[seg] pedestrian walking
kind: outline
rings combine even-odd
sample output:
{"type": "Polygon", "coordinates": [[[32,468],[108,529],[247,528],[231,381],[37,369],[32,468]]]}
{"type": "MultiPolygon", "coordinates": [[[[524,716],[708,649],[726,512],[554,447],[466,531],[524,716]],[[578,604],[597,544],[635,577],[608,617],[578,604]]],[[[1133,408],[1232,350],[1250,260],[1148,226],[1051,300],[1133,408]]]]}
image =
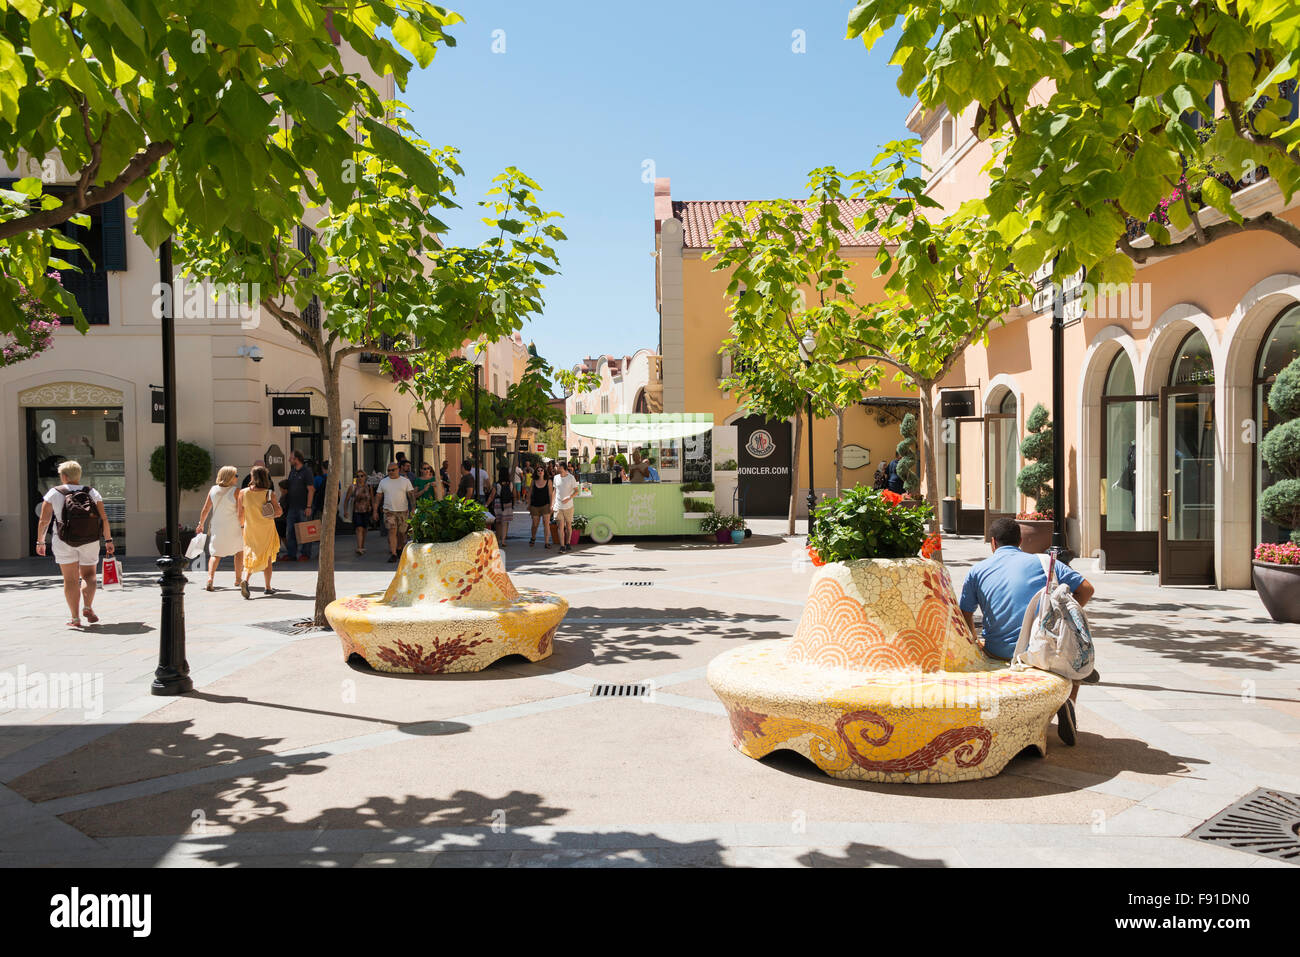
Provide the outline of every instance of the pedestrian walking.
{"type": "Polygon", "coordinates": [[[62,575],[64,594],[71,616],[66,623],[68,627],[80,628],[83,611],[88,624],[95,624],[100,620],[92,607],[96,591],[97,578],[96,566],[99,559],[101,536],[104,540],[106,554],[111,557],[115,549],[110,526],[100,493],[91,487],[80,485],[82,467],[77,461],[69,460],[58,465],[58,474],[63,483],[50,489],[43,498],[36,542],[36,553],[43,558],[46,553],[45,539],[52,519],[56,526],[52,541],[53,555],[62,575]]]}
{"type": "Polygon", "coordinates": [[[283,505],[285,520],[285,539],[286,557],[288,561],[311,561],[311,543],[297,543],[296,525],[311,519],[315,493],[314,476],[299,450],[291,452],[291,469],[287,478],[289,484],[283,505]]]}
{"type": "Polygon", "coordinates": [[[515,499],[513,485],[511,478],[511,471],[508,467],[499,469],[498,481],[490,488],[487,506],[495,517],[494,529],[499,545],[504,546],[509,525],[512,520],[515,499]]]}
{"type": "Polygon", "coordinates": [[[557,540],[560,544],[559,551],[563,553],[570,551],[571,547],[574,509],[574,500],[580,485],[572,474],[564,461],[557,463],[557,474],[554,485],[554,494],[553,499],[557,540]]]}
{"type": "Polygon", "coordinates": [[[384,525],[387,529],[390,548],[390,563],[397,563],[399,554],[406,544],[409,510],[415,499],[415,489],[408,478],[400,474],[398,462],[391,462],[387,469],[387,475],[378,485],[374,512],[377,516],[382,509],[384,525]]]}
{"type": "Polygon", "coordinates": [[[543,525],[544,548],[549,548],[548,533],[549,521],[552,510],[553,488],[544,468],[540,464],[533,470],[533,477],[529,487],[528,503],[531,520],[530,547],[534,547],[539,520],[543,525]]]}
{"type": "Polygon", "coordinates": [[[234,466],[224,466],[218,471],[217,483],[210,488],[196,526],[196,533],[202,533],[209,514],[212,518],[208,538],[208,576],[205,590],[213,592],[215,574],[222,558],[233,556],[235,583],[237,588],[242,577],[243,541],[236,502],[238,471],[234,466]]]}
{"type": "Polygon", "coordinates": [[[236,502],[238,519],[243,528],[243,575],[239,584],[244,599],[250,598],[249,580],[254,572],[261,571],[264,576],[264,595],[275,594],[271,585],[273,566],[279,552],[280,540],[276,530],[275,519],[285,513],[275,494],[268,470],[263,466],[253,467],[250,486],[240,491],[236,502]]]}
{"type": "Polygon", "coordinates": [[[371,521],[374,503],[374,492],[369,483],[364,469],[358,469],[354,474],[354,482],[348,487],[344,504],[345,510],[351,506],[351,519],[356,541],[356,554],[362,557],[365,553],[365,542],[367,530],[371,521]]]}

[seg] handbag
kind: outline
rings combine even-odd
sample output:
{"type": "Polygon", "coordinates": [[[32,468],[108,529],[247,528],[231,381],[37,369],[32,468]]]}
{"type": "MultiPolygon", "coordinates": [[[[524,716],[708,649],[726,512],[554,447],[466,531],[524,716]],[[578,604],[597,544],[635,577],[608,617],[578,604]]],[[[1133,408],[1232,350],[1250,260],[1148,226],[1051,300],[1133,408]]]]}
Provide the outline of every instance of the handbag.
{"type": "Polygon", "coordinates": [[[267,497],[264,501],[261,507],[261,516],[268,518],[273,518],[275,515],[275,506],[271,499],[269,491],[267,497]]]}
{"type": "Polygon", "coordinates": [[[201,532],[195,534],[186,550],[185,555],[186,559],[194,559],[202,554],[207,540],[207,534],[201,532]]]}
{"type": "Polygon", "coordinates": [[[122,587],[120,564],[115,558],[105,556],[102,563],[101,580],[101,588],[118,588],[122,587]]]}
{"type": "Polygon", "coordinates": [[[1043,589],[1034,596],[1026,610],[1019,639],[1010,666],[1014,670],[1033,668],[1050,672],[1072,680],[1082,680],[1094,670],[1095,648],[1085,614],[1065,584],[1059,582],[1055,573],[1056,557],[1052,555],[1043,562],[1047,578],[1043,589]]]}

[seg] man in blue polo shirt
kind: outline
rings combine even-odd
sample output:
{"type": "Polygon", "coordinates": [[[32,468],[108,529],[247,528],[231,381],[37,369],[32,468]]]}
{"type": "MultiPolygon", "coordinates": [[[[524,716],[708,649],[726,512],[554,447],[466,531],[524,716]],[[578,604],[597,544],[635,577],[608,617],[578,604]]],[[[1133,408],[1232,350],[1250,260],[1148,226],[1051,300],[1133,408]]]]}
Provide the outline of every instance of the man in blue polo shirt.
{"type": "MultiPolygon", "coordinates": [[[[1002,518],[993,522],[990,531],[993,555],[970,569],[963,585],[959,605],[967,624],[974,634],[973,614],[978,606],[983,616],[983,648],[989,656],[1009,661],[1016,648],[1025,614],[1031,600],[1046,585],[1046,573],[1038,556],[1020,551],[1021,531],[1014,519],[1002,518]]],[[[1058,561],[1055,571],[1058,582],[1067,585],[1080,606],[1084,606],[1096,591],[1077,571],[1058,561]]],[[[1058,712],[1058,734],[1067,745],[1075,745],[1076,719],[1074,704],[1080,684],[1076,680],[1069,698],[1058,712]]]]}

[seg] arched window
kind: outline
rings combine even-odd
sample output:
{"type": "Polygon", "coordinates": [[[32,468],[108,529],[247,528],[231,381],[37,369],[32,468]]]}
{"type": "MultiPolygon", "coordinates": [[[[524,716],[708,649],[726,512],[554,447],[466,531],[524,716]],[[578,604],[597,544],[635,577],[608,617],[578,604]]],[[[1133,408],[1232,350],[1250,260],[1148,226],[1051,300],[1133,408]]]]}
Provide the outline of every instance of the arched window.
{"type": "Polygon", "coordinates": [[[1259,424],[1255,450],[1255,494],[1256,542],[1279,543],[1289,541],[1290,532],[1265,520],[1258,512],[1258,495],[1276,480],[1263,461],[1260,452],[1260,443],[1277,421],[1268,404],[1268,393],[1279,372],[1300,355],[1300,305],[1290,307],[1278,316],[1263,338],[1258,354],[1254,381],[1255,401],[1255,421],[1259,424]]]}
{"type": "MultiPolygon", "coordinates": [[[[1152,402],[1137,395],[1133,365],[1126,351],[1120,349],[1112,360],[1106,375],[1102,402],[1104,449],[1102,493],[1105,497],[1103,513],[1103,541],[1108,533],[1154,532],[1152,509],[1148,505],[1154,466],[1149,457],[1154,449],[1143,430],[1150,423],[1152,402]]],[[[1102,545],[1108,552],[1119,549],[1119,542],[1102,545]]]]}
{"type": "Polygon", "coordinates": [[[1213,358],[1203,333],[1195,329],[1184,337],[1175,354],[1169,381],[1169,386],[1190,385],[1214,385],[1215,379],[1213,358]]]}
{"type": "Polygon", "coordinates": [[[1130,396],[1136,394],[1135,379],[1131,361],[1124,350],[1120,349],[1111,363],[1107,373],[1103,394],[1107,396],[1130,396]]]}

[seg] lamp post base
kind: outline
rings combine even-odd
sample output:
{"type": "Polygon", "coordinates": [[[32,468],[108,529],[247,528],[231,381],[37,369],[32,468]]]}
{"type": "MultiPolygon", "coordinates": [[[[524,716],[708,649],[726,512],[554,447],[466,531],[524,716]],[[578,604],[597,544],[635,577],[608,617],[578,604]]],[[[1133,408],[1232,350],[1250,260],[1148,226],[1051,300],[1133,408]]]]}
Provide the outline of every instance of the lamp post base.
{"type": "Polygon", "coordinates": [[[175,696],[194,690],[185,653],[185,627],[183,593],[187,581],[182,570],[182,560],[166,556],[156,561],[163,574],[158,581],[162,594],[160,650],[159,661],[151,687],[151,694],[161,696],[175,696]]]}

